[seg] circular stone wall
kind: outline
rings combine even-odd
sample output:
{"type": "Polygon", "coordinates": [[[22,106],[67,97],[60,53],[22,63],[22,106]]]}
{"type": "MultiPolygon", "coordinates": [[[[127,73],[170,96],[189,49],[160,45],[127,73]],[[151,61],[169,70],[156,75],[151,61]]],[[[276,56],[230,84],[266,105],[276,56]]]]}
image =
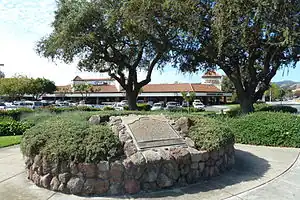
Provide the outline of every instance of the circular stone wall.
{"type": "Polygon", "coordinates": [[[32,180],[37,186],[47,188],[51,190],[80,195],[115,195],[127,193],[132,194],[142,191],[149,191],[176,186],[182,186],[202,180],[208,179],[211,177],[216,176],[232,167],[234,163],[234,149],[233,144],[228,144],[223,148],[209,152],[205,151],[199,151],[191,147],[178,147],[158,148],[142,151],[137,151],[132,139],[120,117],[111,117],[110,122],[112,128],[124,145],[124,151],[126,155],[123,159],[114,161],[101,161],[95,164],[89,163],[59,162],[60,163],[51,162],[45,157],[38,155],[26,158],[26,167],[28,174],[28,179],[32,180]]]}

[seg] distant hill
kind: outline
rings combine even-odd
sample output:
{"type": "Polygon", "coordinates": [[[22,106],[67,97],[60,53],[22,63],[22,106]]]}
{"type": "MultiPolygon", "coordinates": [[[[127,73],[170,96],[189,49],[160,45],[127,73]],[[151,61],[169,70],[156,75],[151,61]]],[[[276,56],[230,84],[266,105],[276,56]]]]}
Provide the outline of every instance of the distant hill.
{"type": "Polygon", "coordinates": [[[284,80],[286,81],[273,82],[276,84],[280,87],[285,89],[289,89],[294,90],[297,88],[300,88],[300,82],[297,82],[289,80],[284,80]]]}

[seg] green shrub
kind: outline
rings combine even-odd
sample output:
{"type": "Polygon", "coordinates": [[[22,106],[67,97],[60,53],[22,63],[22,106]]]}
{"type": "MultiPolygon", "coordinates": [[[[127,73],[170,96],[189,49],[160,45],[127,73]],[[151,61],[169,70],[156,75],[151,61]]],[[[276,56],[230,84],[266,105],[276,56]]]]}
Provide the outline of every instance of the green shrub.
{"type": "Polygon", "coordinates": [[[257,145],[276,146],[296,147],[299,148],[300,146],[300,117],[288,113],[274,112],[256,112],[251,114],[239,117],[240,118],[224,118],[223,120],[229,124],[236,137],[236,142],[240,143],[257,145]]]}
{"type": "Polygon", "coordinates": [[[151,109],[151,105],[143,103],[139,104],[137,104],[138,110],[141,111],[150,111],[151,109]]]}
{"type": "Polygon", "coordinates": [[[19,122],[12,119],[6,118],[5,120],[1,121],[0,122],[0,136],[8,136],[21,135],[31,126],[28,124],[19,122]]]}
{"type": "Polygon", "coordinates": [[[5,117],[7,116],[12,118],[17,121],[19,121],[21,117],[21,115],[24,115],[25,114],[34,112],[34,110],[27,108],[20,108],[15,110],[11,110],[3,111],[5,110],[0,110],[0,117],[5,117]]]}
{"type": "Polygon", "coordinates": [[[283,106],[279,105],[277,106],[270,106],[261,108],[259,111],[277,112],[292,113],[296,113],[299,111],[295,108],[290,106],[283,106]]]}
{"type": "MultiPolygon", "coordinates": [[[[281,112],[292,113],[296,113],[298,112],[297,109],[290,106],[288,106],[274,105],[274,106],[266,104],[267,103],[256,103],[255,105],[254,103],[254,108],[255,112],[267,112],[265,111],[274,112],[281,112]]],[[[240,116],[242,113],[240,106],[239,106],[231,108],[229,111],[226,112],[227,116],[232,117],[240,116]]]]}
{"type": "Polygon", "coordinates": [[[23,115],[22,116],[20,120],[22,122],[24,122],[30,125],[31,126],[33,126],[50,118],[51,117],[57,116],[55,115],[57,114],[48,111],[38,110],[40,111],[36,111],[36,112],[23,115]]]}
{"type": "Polygon", "coordinates": [[[190,118],[193,120],[193,125],[190,129],[189,134],[189,136],[195,143],[196,148],[198,149],[210,151],[218,149],[222,147],[224,147],[228,144],[233,144],[235,140],[234,135],[230,128],[226,125],[225,124],[214,119],[205,117],[199,117],[190,118]]]}
{"type": "Polygon", "coordinates": [[[14,120],[12,117],[8,116],[0,116],[0,122],[4,122],[14,120]]]}
{"type": "Polygon", "coordinates": [[[115,109],[113,107],[109,106],[105,106],[103,109],[103,111],[114,111],[115,109]]]}
{"type": "MultiPolygon", "coordinates": [[[[141,104],[137,104],[137,107],[138,111],[150,111],[151,109],[151,105],[143,103],[139,103],[141,104]]],[[[127,111],[129,110],[129,106],[124,106],[124,110],[127,111]]]]}
{"type": "Polygon", "coordinates": [[[118,156],[121,154],[122,147],[118,137],[114,135],[110,127],[102,125],[91,125],[85,121],[80,121],[59,116],[51,118],[50,119],[40,123],[26,131],[21,142],[21,149],[24,155],[29,156],[33,156],[41,153],[43,155],[52,160],[73,160],[79,162],[97,162],[101,160],[107,160],[113,157],[118,156]]]}

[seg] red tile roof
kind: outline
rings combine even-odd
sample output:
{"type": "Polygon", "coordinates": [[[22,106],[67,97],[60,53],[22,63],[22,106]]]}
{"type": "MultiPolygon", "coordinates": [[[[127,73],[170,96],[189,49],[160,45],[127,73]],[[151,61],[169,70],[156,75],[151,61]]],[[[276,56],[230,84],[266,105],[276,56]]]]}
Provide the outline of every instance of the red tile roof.
{"type": "Polygon", "coordinates": [[[196,92],[223,92],[215,86],[214,85],[202,84],[191,84],[193,88],[193,91],[196,92]]]}
{"type": "MultiPolygon", "coordinates": [[[[165,93],[172,92],[170,93],[187,92],[213,92],[211,93],[217,92],[221,92],[215,85],[200,84],[180,83],[178,84],[149,84],[143,87],[143,92],[146,93],[165,93]]],[[[93,86],[91,90],[95,93],[115,93],[119,92],[116,87],[115,85],[102,85],[98,86],[93,86]]],[[[59,93],[63,91],[66,92],[72,92],[71,85],[66,85],[68,86],[57,86],[58,91],[57,89],[56,93],[59,93]]]]}
{"type": "MultiPolygon", "coordinates": [[[[92,91],[95,93],[114,93],[118,92],[117,88],[113,85],[103,85],[99,86],[92,86],[92,91]]],[[[57,86],[57,91],[54,93],[69,92],[73,92],[71,86],[72,85],[69,85],[65,86],[57,86]]],[[[75,91],[74,93],[79,93],[75,91]]]]}
{"type": "Polygon", "coordinates": [[[201,77],[205,77],[203,78],[208,77],[221,77],[223,76],[219,74],[215,71],[212,70],[208,71],[201,77]]]}
{"type": "Polygon", "coordinates": [[[151,93],[156,92],[160,92],[164,93],[169,92],[221,92],[217,87],[213,85],[201,84],[194,84],[184,83],[181,83],[177,84],[149,84],[143,87],[143,92],[147,92],[151,93]]]}
{"type": "Polygon", "coordinates": [[[109,78],[94,78],[84,79],[78,76],[77,76],[72,80],[75,81],[113,81],[114,79],[107,77],[109,78]]]}
{"type": "Polygon", "coordinates": [[[191,86],[191,84],[185,83],[182,83],[178,84],[149,84],[143,87],[143,92],[177,92],[181,91],[186,92],[191,91],[193,90],[191,86]]]}

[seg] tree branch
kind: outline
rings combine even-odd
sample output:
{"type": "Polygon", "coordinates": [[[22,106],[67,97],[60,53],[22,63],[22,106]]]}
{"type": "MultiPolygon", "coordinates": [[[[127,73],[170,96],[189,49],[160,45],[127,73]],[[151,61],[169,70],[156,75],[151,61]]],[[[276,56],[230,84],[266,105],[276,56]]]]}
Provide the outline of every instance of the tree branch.
{"type": "Polygon", "coordinates": [[[151,82],[151,78],[152,72],[154,68],[154,67],[160,59],[162,57],[162,53],[160,52],[158,53],[157,53],[153,60],[151,62],[148,68],[146,78],[142,81],[138,83],[137,84],[137,88],[139,89],[151,82]]]}

